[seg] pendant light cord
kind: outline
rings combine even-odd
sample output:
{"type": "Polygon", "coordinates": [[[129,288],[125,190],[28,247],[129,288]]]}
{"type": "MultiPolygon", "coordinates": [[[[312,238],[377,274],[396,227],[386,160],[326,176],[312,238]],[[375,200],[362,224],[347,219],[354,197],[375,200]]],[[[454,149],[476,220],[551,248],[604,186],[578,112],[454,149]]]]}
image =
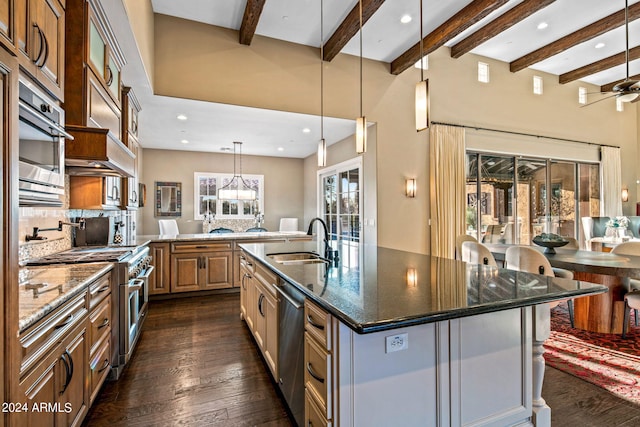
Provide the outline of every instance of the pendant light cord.
{"type": "Polygon", "coordinates": [[[420,64],[420,71],[421,81],[424,81],[424,61],[423,56],[424,58],[423,51],[424,53],[423,46],[423,0],[420,0],[420,20],[419,18],[420,24],[420,60],[419,58],[420,64]]]}
{"type": "Polygon", "coordinates": [[[628,0],[625,0],[625,26],[626,48],[625,52],[626,70],[626,81],[630,80],[629,79],[629,45],[628,12],[628,0]]]}
{"type": "Polygon", "coordinates": [[[321,103],[321,110],[320,108],[321,116],[321,140],[325,139],[324,138],[324,124],[323,126],[324,118],[324,94],[323,81],[324,83],[323,74],[323,68],[324,54],[324,50],[323,23],[323,0],[321,0],[320,3],[320,54],[321,61],[320,62],[321,92],[320,96],[321,95],[320,99],[321,103]]]}
{"type": "Polygon", "coordinates": [[[363,117],[363,68],[362,63],[363,65],[362,50],[362,22],[363,18],[362,9],[362,0],[359,0],[359,30],[360,40],[359,44],[360,50],[360,104],[360,117],[363,117]]]}

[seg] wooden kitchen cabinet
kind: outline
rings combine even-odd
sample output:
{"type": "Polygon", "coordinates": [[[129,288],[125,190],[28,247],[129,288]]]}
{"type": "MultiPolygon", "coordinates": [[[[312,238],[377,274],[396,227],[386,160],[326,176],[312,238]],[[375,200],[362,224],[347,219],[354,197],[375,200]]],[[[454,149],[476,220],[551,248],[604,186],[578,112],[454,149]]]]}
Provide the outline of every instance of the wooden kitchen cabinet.
{"type": "Polygon", "coordinates": [[[149,295],[167,294],[170,293],[170,282],[171,278],[170,273],[170,247],[169,243],[149,243],[150,253],[152,260],[151,264],[154,268],[149,277],[149,295]]]}
{"type": "Polygon", "coordinates": [[[250,330],[254,330],[255,307],[253,300],[255,297],[255,285],[253,281],[254,267],[253,261],[242,254],[240,254],[240,271],[242,276],[240,289],[241,297],[241,319],[244,319],[250,330]],[[251,293],[252,300],[250,302],[249,295],[251,293]]]}
{"type": "Polygon", "coordinates": [[[35,426],[79,426],[87,412],[89,404],[88,389],[84,386],[87,374],[88,346],[86,316],[70,333],[56,346],[25,376],[21,379],[19,387],[20,393],[28,407],[28,412],[16,414],[16,425],[35,426]],[[43,409],[39,411],[33,410],[34,406],[43,409]]]}
{"type": "Polygon", "coordinates": [[[171,293],[202,290],[221,289],[232,287],[232,242],[204,242],[202,243],[173,243],[171,257],[171,293]]]}
{"type": "Polygon", "coordinates": [[[53,95],[60,100],[64,102],[64,82],[65,72],[64,68],[65,54],[65,11],[63,5],[57,0],[25,0],[16,2],[15,18],[16,32],[16,41],[21,67],[53,95]]]}
{"type": "Polygon", "coordinates": [[[333,390],[333,367],[331,327],[331,315],[307,299],[304,305],[305,330],[304,339],[304,361],[305,369],[304,373],[305,395],[305,425],[322,425],[327,426],[332,424],[333,412],[332,398],[331,394],[333,390]]]}
{"type": "Polygon", "coordinates": [[[122,202],[122,178],[113,176],[108,176],[104,177],[98,176],[69,176],[69,184],[70,198],[69,205],[69,209],[100,209],[104,210],[115,209],[120,209],[122,202]]]}
{"type": "Polygon", "coordinates": [[[0,43],[8,50],[12,52],[15,50],[15,28],[14,24],[15,10],[15,0],[8,0],[0,2],[0,43]]]}
{"type": "Polygon", "coordinates": [[[141,109],[140,105],[133,91],[130,87],[122,87],[122,141],[136,157],[134,165],[134,176],[123,179],[123,191],[126,196],[125,205],[127,209],[138,209],[140,196],[138,193],[139,173],[139,151],[140,149],[138,139],[138,116],[141,109]]]}
{"type": "Polygon", "coordinates": [[[66,46],[65,69],[66,76],[65,95],[65,111],[67,124],[108,129],[120,142],[121,138],[121,72],[124,56],[113,31],[108,22],[100,1],[94,0],[67,0],[66,13],[68,21],[75,23],[66,27],[66,46]]]}
{"type": "Polygon", "coordinates": [[[103,276],[90,285],[89,290],[89,333],[88,378],[89,390],[88,388],[89,404],[92,404],[98,394],[100,388],[108,376],[112,361],[111,356],[112,319],[114,312],[111,302],[111,275],[109,274],[103,276]]]}

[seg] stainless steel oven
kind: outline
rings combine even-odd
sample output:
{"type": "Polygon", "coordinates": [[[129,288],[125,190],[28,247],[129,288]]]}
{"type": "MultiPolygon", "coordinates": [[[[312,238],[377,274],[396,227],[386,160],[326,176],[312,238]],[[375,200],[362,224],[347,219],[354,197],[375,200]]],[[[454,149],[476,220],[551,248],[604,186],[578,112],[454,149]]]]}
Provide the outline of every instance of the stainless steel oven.
{"type": "Polygon", "coordinates": [[[19,80],[19,205],[31,205],[62,206],[62,196],[64,192],[64,138],[73,139],[64,129],[64,111],[53,98],[48,96],[22,75],[19,80]]]}
{"type": "Polygon", "coordinates": [[[121,281],[119,292],[120,324],[119,362],[115,374],[116,378],[120,375],[120,370],[130,359],[141,332],[148,308],[148,296],[149,276],[154,268],[150,263],[149,248],[145,247],[119,266],[121,277],[128,277],[127,281],[121,281]]]}

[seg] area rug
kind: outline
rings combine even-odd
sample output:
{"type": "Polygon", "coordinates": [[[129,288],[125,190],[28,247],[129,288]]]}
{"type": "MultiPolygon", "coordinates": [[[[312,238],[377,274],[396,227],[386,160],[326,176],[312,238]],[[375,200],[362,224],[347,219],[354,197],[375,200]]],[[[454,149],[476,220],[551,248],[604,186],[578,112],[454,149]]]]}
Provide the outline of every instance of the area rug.
{"type": "MultiPolygon", "coordinates": [[[[640,328],[631,326],[626,339],[617,334],[599,334],[571,328],[567,311],[563,304],[551,310],[551,331],[549,339],[545,343],[545,350],[544,357],[548,365],[601,387],[618,396],[633,403],[640,404],[640,328]]],[[[635,320],[632,314],[631,325],[635,320]]]]}

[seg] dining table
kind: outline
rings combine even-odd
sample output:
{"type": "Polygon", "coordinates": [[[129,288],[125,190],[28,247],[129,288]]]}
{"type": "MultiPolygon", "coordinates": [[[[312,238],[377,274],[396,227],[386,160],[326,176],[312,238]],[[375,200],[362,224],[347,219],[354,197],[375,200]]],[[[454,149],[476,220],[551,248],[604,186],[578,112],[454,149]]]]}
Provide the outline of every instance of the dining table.
{"type": "MultiPolygon", "coordinates": [[[[622,334],[625,308],[624,295],[627,291],[629,278],[640,278],[640,256],[623,255],[614,253],[560,248],[555,248],[556,254],[545,253],[543,247],[531,246],[543,253],[553,267],[565,269],[573,272],[574,280],[583,281],[605,285],[609,289],[606,293],[574,299],[574,327],[588,331],[599,333],[622,334]]],[[[496,261],[504,263],[506,250],[511,246],[516,245],[492,243],[486,245],[493,254],[496,261]]]]}

